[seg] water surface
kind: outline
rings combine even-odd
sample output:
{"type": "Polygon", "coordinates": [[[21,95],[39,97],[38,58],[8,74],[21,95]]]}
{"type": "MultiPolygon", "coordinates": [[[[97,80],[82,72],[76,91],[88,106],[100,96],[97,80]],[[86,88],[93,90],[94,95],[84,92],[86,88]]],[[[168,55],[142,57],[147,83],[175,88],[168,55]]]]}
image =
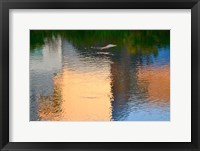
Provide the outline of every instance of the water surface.
{"type": "Polygon", "coordinates": [[[99,30],[49,31],[40,31],[32,30],[30,33],[30,44],[31,48],[30,53],[30,121],[51,121],[170,121],[170,46],[169,41],[170,36],[169,31],[160,30],[156,31],[145,30],[145,31],[99,30]]]}

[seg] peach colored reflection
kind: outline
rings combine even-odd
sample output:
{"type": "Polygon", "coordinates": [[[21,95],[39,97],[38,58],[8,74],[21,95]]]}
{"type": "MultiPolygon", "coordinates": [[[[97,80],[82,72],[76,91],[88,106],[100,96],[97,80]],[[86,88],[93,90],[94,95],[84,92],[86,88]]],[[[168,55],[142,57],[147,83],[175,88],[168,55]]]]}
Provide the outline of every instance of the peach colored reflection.
{"type": "Polygon", "coordinates": [[[56,77],[59,77],[57,76],[56,76],[54,81],[54,85],[53,94],[52,96],[40,96],[40,98],[38,104],[38,115],[40,120],[60,120],[60,119],[62,112],[62,98],[61,89],[62,81],[56,77]]]}
{"type": "Polygon", "coordinates": [[[64,119],[71,120],[110,120],[111,116],[111,112],[110,93],[111,92],[110,85],[110,80],[108,77],[109,73],[105,74],[100,74],[97,72],[78,74],[65,70],[63,74],[63,81],[62,94],[64,101],[62,107],[65,112],[63,116],[64,119]]]}
{"type": "Polygon", "coordinates": [[[170,67],[168,66],[166,66],[162,68],[161,67],[153,68],[149,67],[139,68],[138,71],[138,83],[139,87],[145,87],[147,91],[148,95],[151,100],[161,101],[168,102],[170,99],[170,67]]]}
{"type": "MultiPolygon", "coordinates": [[[[112,114],[111,104],[110,100],[111,94],[111,90],[109,74],[109,70],[105,70],[103,74],[98,71],[92,71],[85,73],[79,73],[75,71],[64,70],[62,74],[59,75],[54,78],[54,82],[58,90],[60,90],[60,94],[62,98],[62,103],[56,105],[60,105],[61,112],[54,112],[55,109],[49,108],[48,114],[40,113],[40,117],[44,120],[58,120],[81,121],[106,121],[111,120],[112,114]]],[[[59,111],[59,107],[57,110],[59,111]]]]}

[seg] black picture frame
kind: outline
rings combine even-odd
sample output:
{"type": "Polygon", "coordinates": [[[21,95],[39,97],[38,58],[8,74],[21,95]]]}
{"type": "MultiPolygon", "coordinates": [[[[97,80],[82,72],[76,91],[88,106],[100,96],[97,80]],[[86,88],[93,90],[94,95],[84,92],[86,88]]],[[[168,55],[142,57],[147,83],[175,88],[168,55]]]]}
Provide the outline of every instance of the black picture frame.
{"type": "Polygon", "coordinates": [[[0,139],[0,148],[5,151],[12,150],[12,151],[19,150],[75,150],[139,150],[143,151],[148,150],[159,150],[168,151],[166,150],[187,151],[191,150],[194,151],[200,151],[200,104],[199,102],[200,92],[198,96],[198,92],[200,85],[200,17],[200,4],[199,0],[56,0],[0,0],[0,31],[1,35],[0,40],[0,105],[0,139]],[[191,65],[192,73],[191,71],[192,104],[191,108],[192,112],[191,133],[192,138],[190,142],[143,142],[131,143],[125,142],[121,143],[113,142],[96,142],[92,143],[88,142],[87,143],[79,142],[68,142],[64,143],[60,142],[48,143],[47,142],[41,143],[33,142],[35,143],[27,142],[9,142],[9,83],[9,61],[9,9],[191,9],[191,47],[192,59],[191,65]]]}

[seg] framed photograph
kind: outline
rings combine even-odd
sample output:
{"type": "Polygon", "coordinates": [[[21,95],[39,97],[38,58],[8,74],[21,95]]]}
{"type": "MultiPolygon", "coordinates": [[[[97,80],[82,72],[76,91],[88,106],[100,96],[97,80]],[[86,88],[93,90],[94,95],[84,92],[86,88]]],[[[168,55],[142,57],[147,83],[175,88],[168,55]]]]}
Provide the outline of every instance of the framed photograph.
{"type": "Polygon", "coordinates": [[[142,150],[188,150],[200,151],[199,138],[200,106],[198,92],[200,83],[199,82],[200,21],[200,2],[196,0],[124,0],[93,1],[87,0],[74,1],[66,0],[1,0],[0,7],[0,31],[1,35],[0,46],[0,69],[1,135],[1,151],[13,150],[142,150]]]}

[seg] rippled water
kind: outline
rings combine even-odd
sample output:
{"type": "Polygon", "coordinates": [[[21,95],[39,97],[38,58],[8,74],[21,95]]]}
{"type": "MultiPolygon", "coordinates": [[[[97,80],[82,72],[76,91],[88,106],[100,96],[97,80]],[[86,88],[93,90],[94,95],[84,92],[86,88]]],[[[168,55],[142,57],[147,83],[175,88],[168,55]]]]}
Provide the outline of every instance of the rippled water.
{"type": "MultiPolygon", "coordinates": [[[[92,46],[90,47],[82,45],[77,47],[73,41],[65,36],[59,35],[55,36],[54,35],[43,39],[44,43],[40,46],[36,46],[30,50],[30,120],[73,121],[170,121],[170,54],[169,45],[156,45],[150,48],[146,47],[142,48],[147,50],[151,49],[155,49],[157,53],[135,54],[130,51],[128,46],[120,47],[118,45],[108,48],[102,49],[99,47],[105,47],[109,43],[96,47],[92,46]]],[[[131,46],[131,51],[135,48],[131,46]]]]}

